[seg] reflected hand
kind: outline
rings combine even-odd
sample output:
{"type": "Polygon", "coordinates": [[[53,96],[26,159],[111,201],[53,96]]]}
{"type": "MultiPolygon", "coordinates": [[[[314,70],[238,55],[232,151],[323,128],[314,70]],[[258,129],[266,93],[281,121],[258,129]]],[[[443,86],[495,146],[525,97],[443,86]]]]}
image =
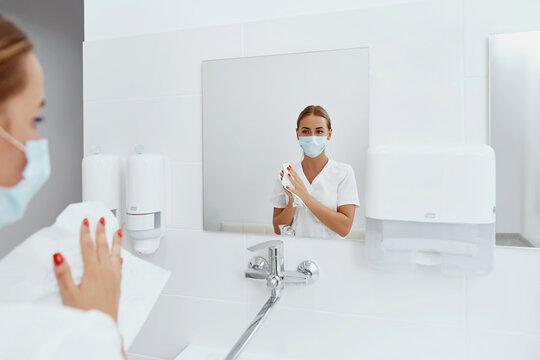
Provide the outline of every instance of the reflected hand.
{"type": "MultiPolygon", "coordinates": [[[[294,199],[291,192],[283,186],[282,186],[286,193],[288,197],[288,205],[292,205],[294,201],[294,199]]],[[[280,174],[280,178],[281,182],[283,180],[284,172],[285,171],[281,170],[280,174]]]]}
{"type": "Polygon", "coordinates": [[[290,170],[288,175],[291,182],[295,188],[293,189],[289,187],[286,188],[287,191],[295,194],[299,197],[305,202],[307,197],[310,195],[304,183],[297,173],[293,170],[292,166],[290,166],[286,169],[290,170]]]}
{"type": "Polygon", "coordinates": [[[80,284],[74,284],[69,266],[60,253],[54,254],[53,259],[55,264],[54,268],[62,299],[64,305],[84,310],[99,310],[109,315],[117,322],[120,291],[122,261],[121,254],[121,246],[122,230],[116,231],[113,238],[112,247],[110,253],[105,232],[105,221],[102,217],[97,226],[95,245],[91,237],[87,218],[81,223],[80,236],[81,251],[84,265],[84,273],[80,284]]]}

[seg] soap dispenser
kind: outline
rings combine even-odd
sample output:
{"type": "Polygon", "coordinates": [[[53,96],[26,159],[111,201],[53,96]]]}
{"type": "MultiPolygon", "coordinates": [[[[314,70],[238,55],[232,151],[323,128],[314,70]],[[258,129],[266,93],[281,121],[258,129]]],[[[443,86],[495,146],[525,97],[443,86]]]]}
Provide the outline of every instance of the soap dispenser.
{"type": "Polygon", "coordinates": [[[165,184],[165,162],[163,156],[159,154],[149,154],[144,152],[144,146],[139,145],[135,147],[135,153],[128,157],[126,175],[126,210],[125,227],[128,234],[133,240],[133,246],[135,251],[141,254],[150,254],[155,252],[158,248],[165,229],[165,218],[163,212],[164,208],[165,184]]]}

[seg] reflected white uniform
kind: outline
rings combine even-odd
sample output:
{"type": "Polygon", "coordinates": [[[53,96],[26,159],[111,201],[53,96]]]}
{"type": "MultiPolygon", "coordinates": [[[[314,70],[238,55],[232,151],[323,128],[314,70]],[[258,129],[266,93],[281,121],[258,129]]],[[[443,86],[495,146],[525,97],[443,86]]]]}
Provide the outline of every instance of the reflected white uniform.
{"type": "Polygon", "coordinates": [[[121,351],[122,342],[116,324],[111,317],[97,310],[83,311],[63,306],[54,306],[27,304],[10,304],[0,303],[0,359],[16,360],[20,359],[59,360],[84,360],[88,359],[113,360],[123,359],[121,351]]]}
{"type": "MultiPolygon", "coordinates": [[[[302,166],[300,162],[292,165],[293,168],[301,178],[310,194],[317,200],[330,209],[336,211],[338,207],[343,205],[352,204],[358,207],[359,203],[358,192],[354,172],[352,166],[329,159],[326,165],[310,184],[305,175],[302,166]]],[[[341,239],[342,237],[322,223],[306,206],[296,207],[292,225],[296,236],[326,238],[336,238],[341,239]]],[[[276,208],[285,208],[288,202],[288,197],[278,177],[274,190],[273,197],[273,206],[276,208]]]]}

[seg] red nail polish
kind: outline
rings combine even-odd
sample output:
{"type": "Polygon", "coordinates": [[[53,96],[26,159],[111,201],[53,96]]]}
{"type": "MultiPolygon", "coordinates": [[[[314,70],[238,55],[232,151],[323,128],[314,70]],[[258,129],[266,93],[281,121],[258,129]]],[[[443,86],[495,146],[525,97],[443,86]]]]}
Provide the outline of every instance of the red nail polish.
{"type": "Polygon", "coordinates": [[[89,222],[87,218],[86,217],[83,221],[83,225],[87,227],[89,226],[89,222]]]}
{"type": "Polygon", "coordinates": [[[53,256],[53,260],[56,266],[61,265],[64,261],[64,260],[63,256],[59,253],[55,253],[53,256]]]}
{"type": "Polygon", "coordinates": [[[104,226],[105,225],[105,221],[104,217],[101,217],[100,219],[100,223],[104,226]]]}
{"type": "Polygon", "coordinates": [[[120,238],[123,236],[122,231],[122,229],[118,229],[117,233],[120,238]]]}
{"type": "Polygon", "coordinates": [[[291,177],[291,174],[289,172],[288,176],[291,177]]]}
{"type": "Polygon", "coordinates": [[[121,258],[121,264],[123,264],[123,258],[121,258]]]}

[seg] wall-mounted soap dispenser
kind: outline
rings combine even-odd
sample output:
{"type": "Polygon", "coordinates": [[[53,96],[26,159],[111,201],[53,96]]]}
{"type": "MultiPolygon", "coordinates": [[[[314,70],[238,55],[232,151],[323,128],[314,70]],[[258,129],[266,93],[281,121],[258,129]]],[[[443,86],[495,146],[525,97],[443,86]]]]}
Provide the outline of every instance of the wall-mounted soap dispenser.
{"type": "Polygon", "coordinates": [[[366,252],[369,263],[378,268],[389,269],[415,268],[416,264],[429,265],[439,265],[444,274],[483,274],[491,272],[495,242],[495,158],[493,149],[488,146],[449,145],[445,146],[387,146],[368,149],[366,189],[366,252]]]}
{"type": "Polygon", "coordinates": [[[161,237],[164,235],[165,223],[164,211],[165,207],[165,160],[161,154],[145,154],[143,145],[135,146],[135,154],[130,155],[127,161],[126,172],[126,216],[125,227],[127,232],[132,239],[135,251],[142,254],[150,254],[155,252],[159,246],[161,237]]]}
{"type": "Polygon", "coordinates": [[[91,155],[85,157],[82,162],[82,199],[84,202],[89,201],[102,201],[118,218],[121,214],[121,161],[118,156],[110,154],[102,154],[98,148],[94,148],[91,155]]]}

